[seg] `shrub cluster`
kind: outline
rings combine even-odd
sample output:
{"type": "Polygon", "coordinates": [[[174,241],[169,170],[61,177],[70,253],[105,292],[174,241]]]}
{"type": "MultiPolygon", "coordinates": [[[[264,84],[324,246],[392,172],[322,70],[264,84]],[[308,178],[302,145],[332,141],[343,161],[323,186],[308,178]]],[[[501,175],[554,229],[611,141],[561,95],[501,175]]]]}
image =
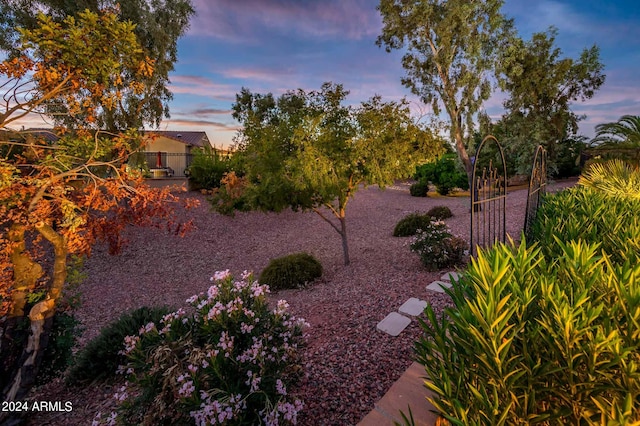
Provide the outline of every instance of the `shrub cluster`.
{"type": "Polygon", "coordinates": [[[209,147],[194,151],[193,159],[187,170],[190,190],[197,190],[204,189],[209,190],[220,187],[223,177],[231,169],[227,158],[221,157],[217,150],[209,147]]]}
{"type": "Polygon", "coordinates": [[[322,265],[316,258],[309,254],[303,252],[289,255],[278,258],[272,259],[260,275],[259,282],[269,286],[272,290],[291,289],[300,288],[311,282],[322,275],[322,265]]]}
{"type": "Polygon", "coordinates": [[[409,186],[410,195],[416,197],[426,197],[428,193],[429,187],[429,183],[425,180],[421,180],[409,186]]]}
{"type": "Polygon", "coordinates": [[[417,231],[413,241],[410,246],[412,251],[418,253],[423,264],[429,271],[436,271],[445,268],[461,264],[464,258],[468,245],[465,240],[451,234],[448,227],[444,222],[430,220],[428,224],[417,231]]]}
{"type": "Polygon", "coordinates": [[[240,280],[236,280],[226,271],[215,273],[212,285],[207,292],[192,296],[187,301],[194,313],[189,314],[183,309],[167,314],[158,322],[150,322],[133,335],[125,337],[125,353],[130,363],[120,369],[128,375],[128,382],[113,395],[121,402],[118,412],[105,417],[99,414],[94,422],[120,422],[126,424],[295,424],[303,402],[291,398],[287,389],[300,372],[298,348],[303,343],[302,330],[306,323],[287,313],[288,304],[282,300],[271,310],[266,297],[269,287],[256,283],[251,274],[245,272],[240,280]]]}
{"type": "Polygon", "coordinates": [[[126,336],[138,333],[139,329],[150,322],[159,322],[165,315],[172,311],[167,307],[142,307],[132,311],[123,313],[119,318],[101,330],[100,334],[89,342],[86,346],[77,353],[73,363],[66,377],[67,382],[72,384],[106,379],[115,375],[118,367],[126,362],[126,357],[119,353],[124,347],[123,342],[126,336]]]}
{"type": "Polygon", "coordinates": [[[401,237],[412,236],[416,234],[419,229],[424,229],[430,225],[432,218],[429,214],[421,214],[416,212],[408,215],[401,219],[396,225],[393,232],[393,236],[397,237],[401,237]]]}
{"type": "Polygon", "coordinates": [[[432,182],[436,187],[438,191],[441,195],[448,195],[453,188],[469,189],[468,179],[466,174],[455,154],[445,154],[432,163],[427,163],[417,167],[414,178],[420,182],[432,182]]]}
{"type": "Polygon", "coordinates": [[[424,335],[416,344],[417,355],[431,381],[426,384],[436,395],[430,400],[446,419],[455,424],[638,424],[640,417],[640,328],[640,206],[634,195],[622,197],[589,188],[577,187],[546,197],[532,228],[533,244],[524,238],[521,244],[499,244],[488,250],[481,250],[460,280],[448,291],[453,303],[439,319],[428,305],[423,325],[424,335]]]}
{"type": "Polygon", "coordinates": [[[442,220],[447,219],[453,217],[453,214],[448,206],[435,206],[434,207],[430,209],[426,214],[437,220],[442,220]]]}

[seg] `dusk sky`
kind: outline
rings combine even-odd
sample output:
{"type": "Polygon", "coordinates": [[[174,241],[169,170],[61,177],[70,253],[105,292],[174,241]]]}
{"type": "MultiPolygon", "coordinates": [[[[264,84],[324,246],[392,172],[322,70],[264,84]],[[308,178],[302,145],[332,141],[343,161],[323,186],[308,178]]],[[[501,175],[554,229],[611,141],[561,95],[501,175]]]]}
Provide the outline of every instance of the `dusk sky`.
{"type": "MultiPolygon", "coordinates": [[[[430,109],[418,101],[399,81],[404,74],[400,61],[403,52],[388,53],[374,44],[382,28],[376,0],[193,0],[196,12],[188,32],[179,42],[179,59],[172,74],[170,88],[174,94],[171,110],[171,119],[162,123],[161,130],[205,130],[215,146],[230,145],[239,125],[231,118],[230,108],[242,86],[258,93],[272,92],[276,96],[292,89],[317,90],[325,80],[341,83],[350,91],[349,102],[356,104],[378,93],[385,100],[397,100],[405,96],[409,99],[416,114],[429,113],[430,109]]],[[[582,49],[598,44],[607,81],[590,101],[574,104],[573,110],[588,117],[580,124],[580,133],[592,138],[595,124],[616,120],[624,114],[640,115],[640,2],[636,0],[621,0],[606,2],[599,0],[506,0],[503,12],[513,18],[521,37],[528,39],[533,32],[545,31],[552,24],[559,32],[556,42],[566,56],[577,59],[582,49]]],[[[500,118],[502,98],[498,93],[484,105],[491,118],[500,118]]]]}

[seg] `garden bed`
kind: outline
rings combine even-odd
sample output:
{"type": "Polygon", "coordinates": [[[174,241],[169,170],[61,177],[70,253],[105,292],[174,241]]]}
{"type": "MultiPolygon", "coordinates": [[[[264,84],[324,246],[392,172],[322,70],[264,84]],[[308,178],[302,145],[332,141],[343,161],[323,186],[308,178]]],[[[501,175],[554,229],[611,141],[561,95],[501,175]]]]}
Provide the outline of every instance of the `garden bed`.
{"type": "MultiPolygon", "coordinates": [[[[468,197],[417,198],[409,196],[408,185],[399,184],[384,191],[373,187],[359,191],[347,207],[347,221],[351,266],[344,267],[339,235],[316,214],[286,211],[279,214],[251,212],[237,214],[234,219],[213,213],[202,195],[193,192],[187,195],[201,200],[201,207],[188,211],[179,211],[184,219],[193,218],[197,229],[183,238],[154,229],[131,228],[127,235],[129,243],[119,256],[109,256],[104,247],[97,247],[92,257],[86,263],[88,278],[81,286],[82,302],[77,314],[86,327],[80,344],[96,336],[101,328],[125,311],[142,306],[161,305],[182,306],[189,296],[206,290],[214,271],[228,269],[237,275],[246,269],[258,273],[273,258],[304,250],[320,260],[325,273],[312,287],[302,290],[287,290],[272,295],[273,299],[287,299],[294,315],[304,317],[311,325],[303,355],[304,378],[294,393],[306,403],[300,424],[354,424],[360,421],[413,361],[413,344],[421,332],[416,320],[397,338],[375,330],[377,323],[412,296],[427,300],[438,312],[448,304],[447,296],[426,291],[425,286],[441,276],[441,272],[427,272],[409,248],[410,237],[392,237],[393,227],[403,216],[415,211],[425,212],[435,205],[447,205],[455,216],[446,220],[453,233],[468,240],[470,223],[468,197]]],[[[73,402],[73,411],[66,413],[44,413],[31,416],[29,424],[88,425],[99,410],[107,414],[114,405],[111,395],[116,384],[67,389],[57,380],[32,391],[33,400],[68,401],[73,402]]],[[[507,199],[507,232],[518,239],[524,218],[527,190],[511,191],[507,199]]],[[[555,182],[548,187],[551,191],[573,185],[575,180],[555,182]]]]}

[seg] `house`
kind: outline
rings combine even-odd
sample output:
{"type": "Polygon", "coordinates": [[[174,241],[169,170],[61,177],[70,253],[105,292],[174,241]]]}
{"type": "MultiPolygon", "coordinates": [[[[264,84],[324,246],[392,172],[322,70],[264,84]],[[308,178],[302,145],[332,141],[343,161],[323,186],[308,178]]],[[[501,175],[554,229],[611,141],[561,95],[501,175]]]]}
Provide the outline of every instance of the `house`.
{"type": "Polygon", "coordinates": [[[204,131],[166,131],[152,130],[145,133],[150,139],[145,148],[146,163],[153,177],[184,177],[191,162],[194,150],[200,148],[213,147],[204,131]]]}

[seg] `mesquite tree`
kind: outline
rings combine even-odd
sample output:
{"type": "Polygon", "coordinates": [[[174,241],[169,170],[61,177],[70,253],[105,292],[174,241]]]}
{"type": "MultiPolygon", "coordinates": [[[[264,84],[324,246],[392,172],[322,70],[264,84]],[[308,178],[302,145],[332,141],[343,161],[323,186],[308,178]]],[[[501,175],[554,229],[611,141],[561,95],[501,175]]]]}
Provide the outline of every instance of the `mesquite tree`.
{"type": "MultiPolygon", "coordinates": [[[[153,74],[153,62],[146,57],[136,40],[131,23],[121,22],[113,12],[98,13],[86,12],[60,22],[40,14],[37,28],[21,31],[21,54],[0,63],[0,77],[3,100],[0,106],[0,277],[1,312],[0,317],[3,400],[22,399],[34,381],[53,317],[65,286],[69,254],[87,255],[96,241],[106,240],[114,252],[121,246],[121,233],[128,224],[171,224],[173,197],[166,191],[153,190],[143,185],[141,178],[130,173],[126,164],[129,154],[141,147],[142,140],[135,130],[114,134],[88,131],[102,109],[108,109],[127,93],[139,93],[144,88],[135,80],[153,74]],[[55,129],[61,136],[55,143],[37,135],[11,131],[9,124],[29,113],[46,113],[51,103],[58,103],[87,128],[55,129]],[[30,328],[25,346],[18,346],[19,323],[27,319],[30,328]],[[27,295],[43,294],[39,301],[27,301],[27,295]]],[[[185,228],[177,225],[171,229],[179,231],[185,228]]]]}
{"type": "Polygon", "coordinates": [[[443,151],[442,141],[413,122],[406,102],[384,102],[377,95],[355,108],[343,104],[348,93],[340,84],[325,83],[320,91],[305,92],[301,90],[287,92],[277,99],[271,94],[264,95],[254,94],[245,88],[237,95],[232,114],[244,126],[238,136],[238,155],[243,157],[247,183],[244,195],[247,205],[253,208],[274,211],[290,207],[294,209],[311,210],[318,214],[341,236],[344,261],[347,266],[350,262],[347,239],[346,208],[349,201],[362,184],[384,187],[393,183],[394,179],[411,176],[415,171],[416,165],[430,160],[443,151]]]}

